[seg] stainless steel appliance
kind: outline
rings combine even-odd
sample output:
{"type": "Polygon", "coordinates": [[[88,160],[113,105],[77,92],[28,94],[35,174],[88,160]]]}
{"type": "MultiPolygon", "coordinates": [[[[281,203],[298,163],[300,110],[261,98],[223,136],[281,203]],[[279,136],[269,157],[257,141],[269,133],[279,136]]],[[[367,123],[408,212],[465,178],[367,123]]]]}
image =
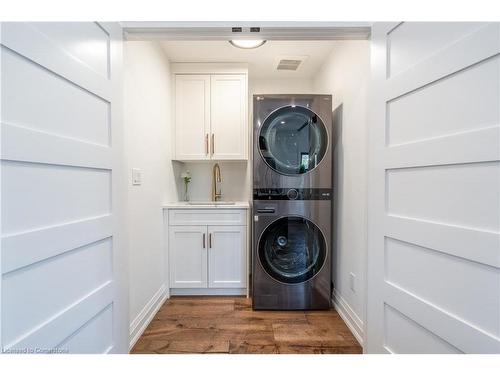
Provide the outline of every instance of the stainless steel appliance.
{"type": "Polygon", "coordinates": [[[331,287],[331,220],[332,205],[331,116],[331,95],[255,95],[254,100],[253,218],[253,242],[252,293],[254,309],[287,310],[328,309],[330,305],[331,287]]]}
{"type": "Polygon", "coordinates": [[[331,226],[331,200],[262,200],[254,201],[253,274],[252,296],[254,309],[289,310],[328,309],[330,305],[330,296],[331,264],[330,260],[331,226]]]}
{"type": "Polygon", "coordinates": [[[253,182],[253,189],[274,188],[332,188],[331,149],[332,95],[255,95],[253,103],[254,113],[254,134],[253,161],[254,165],[253,182]]]}

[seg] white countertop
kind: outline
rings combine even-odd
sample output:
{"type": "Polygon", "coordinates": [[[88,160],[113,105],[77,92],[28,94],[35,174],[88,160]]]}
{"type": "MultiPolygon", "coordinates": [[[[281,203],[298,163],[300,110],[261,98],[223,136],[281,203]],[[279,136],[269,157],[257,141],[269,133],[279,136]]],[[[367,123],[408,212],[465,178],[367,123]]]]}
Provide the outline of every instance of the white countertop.
{"type": "Polygon", "coordinates": [[[220,202],[211,202],[208,205],[207,202],[199,202],[199,204],[195,201],[186,202],[182,201],[180,202],[176,202],[166,203],[162,205],[162,208],[167,209],[175,208],[176,209],[247,209],[251,206],[248,201],[237,201],[232,204],[224,204],[224,201],[220,202]]]}

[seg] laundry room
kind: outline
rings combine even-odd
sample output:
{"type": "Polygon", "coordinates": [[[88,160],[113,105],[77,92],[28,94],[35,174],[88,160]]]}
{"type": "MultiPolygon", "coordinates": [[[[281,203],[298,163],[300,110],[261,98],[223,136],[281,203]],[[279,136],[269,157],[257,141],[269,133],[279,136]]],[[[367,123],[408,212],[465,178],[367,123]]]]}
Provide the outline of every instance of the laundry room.
{"type": "MultiPolygon", "coordinates": [[[[158,354],[162,362],[181,354],[234,354],[350,354],[364,361],[358,354],[500,353],[500,22],[414,22],[398,16],[392,22],[315,21],[221,21],[214,21],[220,14],[207,21],[175,21],[121,20],[109,22],[1,22],[0,27],[1,244],[0,254],[0,353],[97,353],[158,354]]],[[[291,11],[304,8],[316,13],[319,8],[286,6],[291,11]]],[[[257,370],[238,362],[239,369],[257,370]]]]}
{"type": "MultiPolygon", "coordinates": [[[[257,28],[251,40],[247,29],[243,38],[234,30],[234,40],[185,40],[186,36],[129,33],[124,44],[125,142],[130,183],[128,189],[128,236],[130,256],[130,307],[132,352],[152,351],[163,324],[152,319],[167,297],[172,310],[200,308],[214,301],[215,306],[204,310],[207,318],[236,303],[260,313],[272,327],[275,312],[262,310],[296,311],[289,319],[305,317],[303,310],[329,310],[335,306],[337,312],[317,319],[319,326],[304,322],[300,329],[315,329],[328,322],[335,322],[347,338],[335,344],[331,339],[336,332],[331,330],[329,348],[310,346],[300,336],[284,344],[270,338],[263,351],[330,352],[360,353],[363,333],[365,286],[366,232],[361,230],[366,224],[366,117],[370,62],[370,47],[366,28],[359,27],[325,40],[261,39],[257,28]]],[[[242,332],[227,332],[231,352],[259,351],[259,342],[238,339],[242,332]]],[[[213,339],[201,342],[193,337],[181,344],[186,351],[202,351],[213,343],[213,339]]],[[[175,352],[176,337],[185,337],[185,329],[177,329],[168,339],[175,342],[169,348],[175,352]]],[[[271,328],[264,336],[276,336],[271,328]]]]}

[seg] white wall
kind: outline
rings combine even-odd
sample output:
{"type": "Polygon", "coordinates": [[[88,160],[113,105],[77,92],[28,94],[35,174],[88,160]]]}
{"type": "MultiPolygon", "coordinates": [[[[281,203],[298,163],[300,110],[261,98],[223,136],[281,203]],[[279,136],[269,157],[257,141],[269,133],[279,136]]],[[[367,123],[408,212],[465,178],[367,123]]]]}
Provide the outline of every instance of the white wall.
{"type": "Polygon", "coordinates": [[[132,341],[147,324],[147,321],[163,298],[165,290],[165,261],[163,243],[163,219],[161,205],[165,201],[177,200],[177,188],[174,177],[178,172],[174,172],[174,166],[170,160],[171,145],[170,138],[171,111],[170,100],[170,82],[171,78],[168,60],[159,46],[152,42],[140,42],[130,41],[125,43],[124,60],[125,104],[125,150],[128,172],[128,236],[130,264],[130,325],[132,341]],[[142,169],[143,177],[142,185],[133,186],[131,182],[131,168],[142,169]]]}
{"type": "Polygon", "coordinates": [[[250,97],[255,94],[298,94],[313,93],[313,83],[312,79],[304,78],[265,78],[267,79],[249,77],[249,87],[250,97]]]}
{"type": "Polygon", "coordinates": [[[369,80],[370,64],[369,41],[339,41],[335,45],[330,55],[314,78],[313,89],[319,93],[329,93],[333,95],[334,125],[334,211],[333,277],[336,307],[348,323],[357,332],[358,340],[363,337],[365,290],[366,241],[367,233],[366,218],[367,188],[367,88],[369,80]],[[351,272],[354,276],[354,291],[351,287],[351,272]]]}

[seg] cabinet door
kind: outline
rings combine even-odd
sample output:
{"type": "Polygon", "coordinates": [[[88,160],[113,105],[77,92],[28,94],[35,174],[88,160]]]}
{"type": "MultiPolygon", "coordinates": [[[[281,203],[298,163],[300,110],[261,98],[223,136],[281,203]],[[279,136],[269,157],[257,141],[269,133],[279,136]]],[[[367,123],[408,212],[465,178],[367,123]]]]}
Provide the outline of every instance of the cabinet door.
{"type": "Polygon", "coordinates": [[[175,159],[180,160],[202,160],[210,158],[209,149],[210,117],[210,75],[176,75],[175,82],[175,159]]]}
{"type": "Polygon", "coordinates": [[[247,159],[247,94],[246,75],[211,75],[211,149],[212,159],[221,160],[236,160],[247,159]]]}
{"type": "Polygon", "coordinates": [[[203,288],[207,287],[207,243],[206,226],[169,226],[169,258],[170,280],[170,288],[203,288]]]}
{"type": "Polygon", "coordinates": [[[209,264],[208,271],[208,284],[209,288],[245,288],[247,280],[246,253],[246,226],[209,226],[208,229],[208,260],[209,264]]]}

